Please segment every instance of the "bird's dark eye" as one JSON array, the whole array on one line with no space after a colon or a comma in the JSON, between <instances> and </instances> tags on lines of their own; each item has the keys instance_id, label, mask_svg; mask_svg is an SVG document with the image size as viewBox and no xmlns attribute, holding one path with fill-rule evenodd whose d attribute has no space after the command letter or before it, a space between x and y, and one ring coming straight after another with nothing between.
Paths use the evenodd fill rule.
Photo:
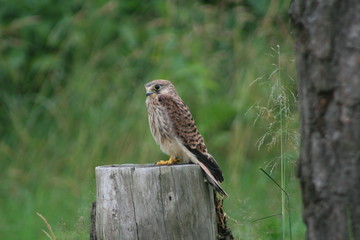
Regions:
<instances>
[{"instance_id":1,"label":"bird's dark eye","mask_svg":"<svg viewBox=\"0 0 360 240\"><path fill-rule=\"evenodd\" d=\"M159 90L161 86L158 84L157 83L154 87L155 90Z\"/></svg>"}]
</instances>

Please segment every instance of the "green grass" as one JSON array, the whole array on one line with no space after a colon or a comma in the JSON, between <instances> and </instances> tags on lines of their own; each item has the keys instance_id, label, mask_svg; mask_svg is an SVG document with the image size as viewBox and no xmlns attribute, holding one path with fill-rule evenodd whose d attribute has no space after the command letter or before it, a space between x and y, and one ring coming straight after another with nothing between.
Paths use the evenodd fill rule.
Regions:
<instances>
[{"instance_id":1,"label":"green grass","mask_svg":"<svg viewBox=\"0 0 360 240\"><path fill-rule=\"evenodd\" d=\"M290 197L293 239L304 239L304 227L301 220L301 198L294 163L298 153L296 134L298 130L298 113L290 91L296 92L294 84L288 76L295 76L293 47L289 33L285 1L258 1L243 1L239 5L193 2L178 4L172 1L126 2L95 2L72 1L65 4L42 1L30 5L25 1L5 1L0 10L1 23L0 60L0 235L4 239L50 239L42 230L49 232L46 223L35 213L40 213L51 226L56 239L88 239L90 207L95 198L94 168L99 165L129 163L150 163L166 157L152 139L148 127L143 84L153 79L162 78L172 80L180 94L190 108L209 149L224 171L225 181L223 185L230 196L225 202L225 210L230 218L229 222L237 239L282 239L282 216L261 219L282 212L281 192L259 168L264 168L276 181L281 182L280 155L285 159L283 179ZM281 79L290 103L285 133L279 130L278 119L279 103L268 104L274 82L269 80L277 66L281 66ZM281 59L277 58L273 50L278 44L281 48ZM278 137L283 135L283 155L279 150ZM259 149L259 138L263 144Z\"/></svg>"}]
</instances>

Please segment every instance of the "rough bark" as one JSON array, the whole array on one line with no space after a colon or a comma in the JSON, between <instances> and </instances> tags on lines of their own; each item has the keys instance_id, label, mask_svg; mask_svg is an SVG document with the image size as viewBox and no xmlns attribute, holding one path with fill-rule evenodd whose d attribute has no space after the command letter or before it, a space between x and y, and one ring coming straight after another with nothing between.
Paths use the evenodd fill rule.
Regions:
<instances>
[{"instance_id":1,"label":"rough bark","mask_svg":"<svg viewBox=\"0 0 360 240\"><path fill-rule=\"evenodd\" d=\"M294 0L290 8L290 15L293 21L297 58L298 84L301 112L301 148L298 172L301 184L303 203L303 217L307 227L307 239L326 240L333 240L360 239L360 0Z\"/></svg>"},{"instance_id":2,"label":"rough bark","mask_svg":"<svg viewBox=\"0 0 360 240\"><path fill-rule=\"evenodd\" d=\"M213 195L213 189L205 182L203 173L198 165L180 165L159 167L152 165L119 165L117 166L104 166L96 168L97 191L96 214L96 234L98 240L107 239L178 239L193 239L206 240L217 239L216 212Z\"/></svg>"}]
</instances>

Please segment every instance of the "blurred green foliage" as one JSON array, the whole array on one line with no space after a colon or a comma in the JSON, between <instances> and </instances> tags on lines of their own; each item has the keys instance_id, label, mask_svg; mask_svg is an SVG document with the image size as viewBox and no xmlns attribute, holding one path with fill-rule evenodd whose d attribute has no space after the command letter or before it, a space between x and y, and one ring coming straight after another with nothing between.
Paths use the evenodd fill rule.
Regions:
<instances>
[{"instance_id":1,"label":"blurred green foliage","mask_svg":"<svg viewBox=\"0 0 360 240\"><path fill-rule=\"evenodd\" d=\"M108 1L0 0L0 19L0 235L2 239L48 239L41 230L46 226L36 214L38 212L45 216L59 239L84 239L88 237L89 209L95 198L94 167L98 165L129 163L149 163L166 158L152 140L148 127L143 84L158 78L171 80L192 112L211 152L217 159L225 174L224 187L231 197L225 200L229 222L238 239L279 239L281 235L281 219L276 217L254 222L253 220L280 212L280 192L258 168L270 166L275 179L279 175L276 162L279 152L273 142L270 149L257 148L257 141L266 131L272 115L267 112L252 111L252 106L267 104L272 82L270 76L278 60L271 47L281 45L281 67L285 86L295 92L294 84L287 75L294 76L293 47L289 32L286 0L258 0L148 1ZM297 149L290 140L288 146L289 164L288 189L292 197L293 227L293 239L303 239L304 228L300 218L300 201L298 184L293 172ZM292 101L291 115L294 119L288 123L288 133L297 132L297 110ZM261 76L265 79L265 84L250 84ZM271 142L272 135L263 142Z\"/></svg>"}]
</instances>

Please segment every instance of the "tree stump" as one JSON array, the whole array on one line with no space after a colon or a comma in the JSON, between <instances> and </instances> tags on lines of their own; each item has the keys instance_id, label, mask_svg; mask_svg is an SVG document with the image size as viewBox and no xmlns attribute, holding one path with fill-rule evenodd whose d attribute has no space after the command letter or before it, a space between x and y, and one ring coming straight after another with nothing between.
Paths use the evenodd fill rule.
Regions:
<instances>
[{"instance_id":1,"label":"tree stump","mask_svg":"<svg viewBox=\"0 0 360 240\"><path fill-rule=\"evenodd\" d=\"M155 239L159 240L180 239L215 240L217 236L216 211L214 203L214 193L210 185L205 182L203 172L199 166L192 164L163 166L149 165L123 165L101 166L96 168L97 195L96 210L96 234L97 240L134 239Z\"/></svg>"}]
</instances>

